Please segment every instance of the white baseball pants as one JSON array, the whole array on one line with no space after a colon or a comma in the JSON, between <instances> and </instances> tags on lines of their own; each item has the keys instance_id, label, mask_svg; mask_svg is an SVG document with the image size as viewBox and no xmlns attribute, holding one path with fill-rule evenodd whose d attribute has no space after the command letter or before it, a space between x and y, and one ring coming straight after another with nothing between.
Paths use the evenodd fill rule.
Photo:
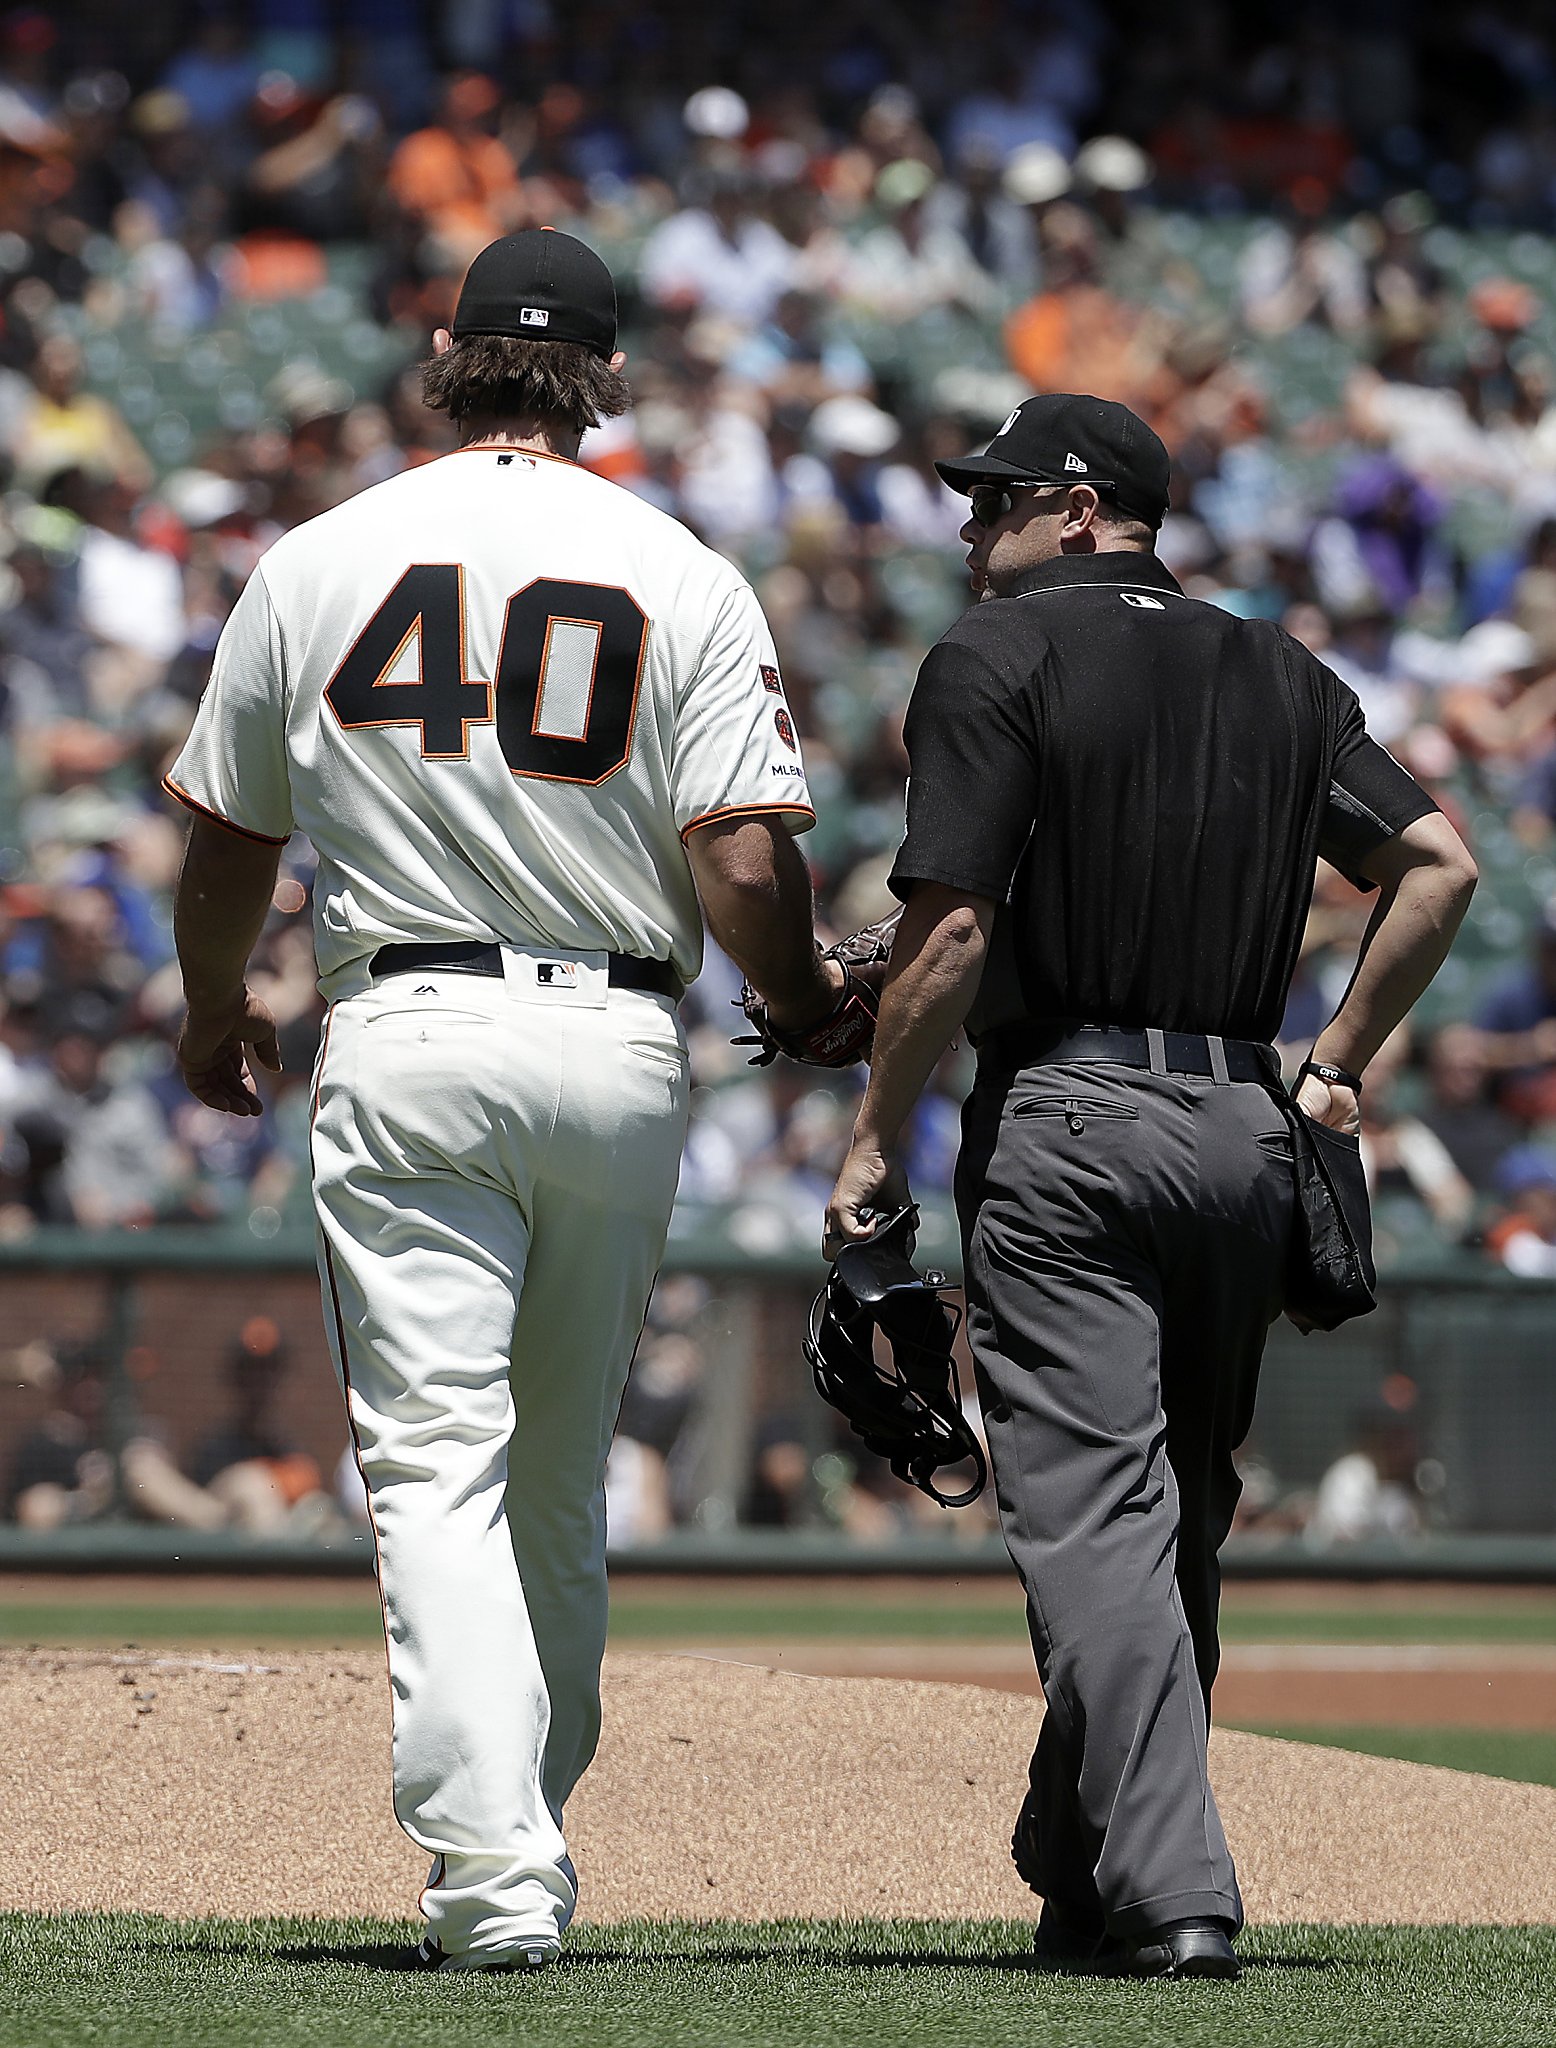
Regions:
<instances>
[{"instance_id":1,"label":"white baseball pants","mask_svg":"<svg viewBox=\"0 0 1556 2048\"><path fill-rule=\"evenodd\" d=\"M575 1908L576 1884L562 1832L563 1803L595 1752L606 1619L604 1466L629 1365L665 1240L687 1117L688 1086L681 1026L668 998L607 986L604 956L504 950L504 980L439 969L398 973L333 1005L318 1061L312 1143L326 1318L370 1501L386 1627L393 1706L393 1790L399 1823L435 1860L421 1907L445 1952L480 1954L557 1940Z\"/></svg>"}]
</instances>

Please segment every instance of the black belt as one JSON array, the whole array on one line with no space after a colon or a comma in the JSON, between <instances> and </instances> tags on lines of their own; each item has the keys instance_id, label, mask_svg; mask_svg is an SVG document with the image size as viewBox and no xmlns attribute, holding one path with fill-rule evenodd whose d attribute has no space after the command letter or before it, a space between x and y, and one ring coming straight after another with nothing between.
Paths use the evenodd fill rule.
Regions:
<instances>
[{"instance_id":1,"label":"black belt","mask_svg":"<svg viewBox=\"0 0 1556 2048\"><path fill-rule=\"evenodd\" d=\"M1055 1063L1115 1064L1158 1073L1208 1076L1220 1081L1272 1082L1280 1078L1280 1060L1273 1047L1254 1042L1195 1033L1077 1025L1061 1019L1048 1024L1035 1019L996 1027L978 1039L979 1067L994 1071L1017 1071L1031 1065Z\"/></svg>"},{"instance_id":2,"label":"black belt","mask_svg":"<svg viewBox=\"0 0 1556 2048\"><path fill-rule=\"evenodd\" d=\"M396 943L379 948L369 962L369 973L375 978L398 972L443 969L503 978L502 948L494 942ZM606 955L608 985L664 995L677 1002L684 991L680 979L670 962L612 953Z\"/></svg>"}]
</instances>

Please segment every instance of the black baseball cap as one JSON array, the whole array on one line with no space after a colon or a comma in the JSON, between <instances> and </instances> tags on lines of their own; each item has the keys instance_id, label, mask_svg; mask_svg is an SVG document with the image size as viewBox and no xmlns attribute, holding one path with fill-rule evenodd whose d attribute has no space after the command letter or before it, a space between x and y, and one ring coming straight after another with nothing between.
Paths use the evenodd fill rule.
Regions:
<instances>
[{"instance_id":1,"label":"black baseball cap","mask_svg":"<svg viewBox=\"0 0 1556 2048\"><path fill-rule=\"evenodd\" d=\"M1044 394L1026 400L1012 412L982 455L934 465L951 489L966 494L986 483L1090 483L1124 510L1153 526L1159 525L1168 507L1171 463L1166 447L1144 421L1122 404L1083 394Z\"/></svg>"},{"instance_id":2,"label":"black baseball cap","mask_svg":"<svg viewBox=\"0 0 1556 2048\"><path fill-rule=\"evenodd\" d=\"M461 289L451 329L455 338L487 334L539 341L562 341L580 344L608 363L616 348L617 302L613 276L602 259L582 242L559 230L539 228L513 233L490 244L474 258Z\"/></svg>"}]
</instances>

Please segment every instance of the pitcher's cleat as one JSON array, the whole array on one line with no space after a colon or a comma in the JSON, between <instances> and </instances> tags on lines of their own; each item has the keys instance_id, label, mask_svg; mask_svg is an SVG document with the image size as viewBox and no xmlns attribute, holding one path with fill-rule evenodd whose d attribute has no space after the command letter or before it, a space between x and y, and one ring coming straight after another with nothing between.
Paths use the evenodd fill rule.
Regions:
<instances>
[{"instance_id":1,"label":"pitcher's cleat","mask_svg":"<svg viewBox=\"0 0 1556 2048\"><path fill-rule=\"evenodd\" d=\"M502 1974L532 1974L550 1965L558 1957L559 1949L555 1944L533 1943L499 1951L447 1953L435 1937L427 1936L421 1941L417 1953L418 1962L423 1967L442 1970Z\"/></svg>"}]
</instances>

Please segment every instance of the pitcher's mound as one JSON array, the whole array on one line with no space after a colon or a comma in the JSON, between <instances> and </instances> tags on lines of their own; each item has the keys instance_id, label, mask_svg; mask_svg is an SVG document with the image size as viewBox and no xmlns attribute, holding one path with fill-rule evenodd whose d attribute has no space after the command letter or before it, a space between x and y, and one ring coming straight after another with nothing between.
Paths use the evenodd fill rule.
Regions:
<instances>
[{"instance_id":1,"label":"pitcher's mound","mask_svg":"<svg viewBox=\"0 0 1556 2048\"><path fill-rule=\"evenodd\" d=\"M619 1655L607 1660L602 1750L568 1811L587 1918L1026 1917L1037 1907L1010 1868L1006 1846L1040 1709L1028 1700L964 1686L812 1678L694 1657ZM379 1660L297 1652L276 1667L68 1652L0 1653L0 1715L10 1759L0 1790L0 1909L146 1910L173 1915L410 1915L428 1863L394 1828L388 1805L387 1686ZM1213 1775L1253 1920L1556 1923L1556 1790L1223 1732L1213 1738Z\"/></svg>"}]
</instances>

